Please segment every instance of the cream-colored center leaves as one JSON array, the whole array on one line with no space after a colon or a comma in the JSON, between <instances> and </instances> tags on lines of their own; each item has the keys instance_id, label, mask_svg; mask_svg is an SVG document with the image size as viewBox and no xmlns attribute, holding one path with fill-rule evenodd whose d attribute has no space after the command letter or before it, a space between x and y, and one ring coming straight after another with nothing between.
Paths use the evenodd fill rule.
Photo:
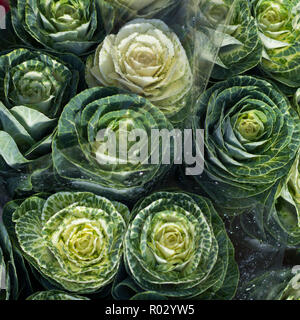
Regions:
<instances>
[{"instance_id":1,"label":"cream-colored center leaves","mask_svg":"<svg viewBox=\"0 0 300 320\"><path fill-rule=\"evenodd\" d=\"M89 58L87 65L87 75L86 79L89 87L100 86L114 86L125 89L137 94L144 96L168 115L175 114L184 107L182 100L190 91L192 84L192 73L186 53L179 39L175 33L171 31L165 23L159 20L151 19L136 19L122 27L117 35L112 34L106 37L102 44L98 48L92 62Z\"/></svg>"},{"instance_id":2,"label":"cream-colored center leaves","mask_svg":"<svg viewBox=\"0 0 300 320\"><path fill-rule=\"evenodd\" d=\"M173 265L175 269L182 270L190 260L194 247L194 237L193 239L194 228L187 220L170 213L167 213L162 221L157 221L153 227L151 233L151 241L150 238L148 244L151 249L158 265Z\"/></svg>"},{"instance_id":3,"label":"cream-colored center leaves","mask_svg":"<svg viewBox=\"0 0 300 320\"><path fill-rule=\"evenodd\" d=\"M47 109L57 93L61 88L61 84L57 80L49 68L42 62L34 60L29 60L11 69L10 75L13 85L11 85L10 92L8 96L14 104L25 105L32 105L38 107L40 111L47 110Z\"/></svg>"},{"instance_id":4,"label":"cream-colored center leaves","mask_svg":"<svg viewBox=\"0 0 300 320\"><path fill-rule=\"evenodd\" d=\"M85 212L91 212L94 210L83 207L78 207L73 209L74 216L70 216L66 215L62 222L56 230L47 236L50 240L52 249L55 255L66 267L74 272L82 271L82 268L94 266L97 264L105 265L109 259L109 240L112 235L110 233L108 223L105 218L91 219L79 217L79 214ZM46 229L51 227L51 223L59 218L55 216L46 225Z\"/></svg>"},{"instance_id":5,"label":"cream-colored center leaves","mask_svg":"<svg viewBox=\"0 0 300 320\"><path fill-rule=\"evenodd\" d=\"M239 132L244 138L248 140L253 141L257 140L264 132L265 128L264 125L267 121L266 116L261 112L257 110L251 110L253 111L244 112L238 119L237 124L237 128Z\"/></svg>"}]
</instances>

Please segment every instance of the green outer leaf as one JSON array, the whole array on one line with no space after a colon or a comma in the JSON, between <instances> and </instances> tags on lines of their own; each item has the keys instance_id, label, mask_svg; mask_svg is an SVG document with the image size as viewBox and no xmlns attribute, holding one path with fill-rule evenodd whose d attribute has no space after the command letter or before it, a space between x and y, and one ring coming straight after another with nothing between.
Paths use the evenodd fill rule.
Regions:
<instances>
[{"instance_id":1,"label":"green outer leaf","mask_svg":"<svg viewBox=\"0 0 300 320\"><path fill-rule=\"evenodd\" d=\"M21 166L28 163L29 161L23 157L18 148L15 142L11 136L7 133L3 131L0 131L0 141L1 147L0 154L3 158L7 164L13 168L17 169Z\"/></svg>"},{"instance_id":2,"label":"green outer leaf","mask_svg":"<svg viewBox=\"0 0 300 320\"><path fill-rule=\"evenodd\" d=\"M48 291L45 291L37 292L27 298L26 300L89 300L91 299L81 296L75 295L71 295L65 292L56 290L52 290Z\"/></svg>"},{"instance_id":3,"label":"green outer leaf","mask_svg":"<svg viewBox=\"0 0 300 320\"><path fill-rule=\"evenodd\" d=\"M293 275L290 269L283 268L283 269L269 271L261 274L250 281L243 284L239 289L238 293L240 298L244 300L281 300L283 293L287 288L289 283L293 276Z\"/></svg>"},{"instance_id":4,"label":"green outer leaf","mask_svg":"<svg viewBox=\"0 0 300 320\"><path fill-rule=\"evenodd\" d=\"M4 290L5 294L2 297L6 300L10 299L15 300L18 298L19 289L18 284L18 280L17 273L14 261L13 249L7 232L3 224L0 222L0 269L1 273L0 275L1 285L4 282L6 288ZM2 280L3 270L4 268L4 281Z\"/></svg>"},{"instance_id":5,"label":"green outer leaf","mask_svg":"<svg viewBox=\"0 0 300 320\"><path fill-rule=\"evenodd\" d=\"M299 186L299 163L300 157L298 153L294 164L286 178L279 187L276 196L274 204L267 221L266 225L266 229L277 242L290 247L299 247L300 243L300 217L299 194L300 193Z\"/></svg>"},{"instance_id":6,"label":"green outer leaf","mask_svg":"<svg viewBox=\"0 0 300 320\"><path fill-rule=\"evenodd\" d=\"M294 96L293 103L293 105L297 111L299 116L300 116L300 87L296 92Z\"/></svg>"},{"instance_id":7,"label":"green outer leaf","mask_svg":"<svg viewBox=\"0 0 300 320\"><path fill-rule=\"evenodd\" d=\"M164 296L162 295L157 292L151 291L144 291L146 292L138 293L131 298L129 299L132 300L145 300L169 300Z\"/></svg>"}]
</instances>

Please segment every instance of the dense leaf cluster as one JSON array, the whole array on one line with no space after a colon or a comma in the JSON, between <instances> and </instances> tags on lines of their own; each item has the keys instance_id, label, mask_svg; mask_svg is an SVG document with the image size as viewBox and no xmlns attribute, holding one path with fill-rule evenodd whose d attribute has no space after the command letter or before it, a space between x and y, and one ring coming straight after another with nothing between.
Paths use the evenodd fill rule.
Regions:
<instances>
[{"instance_id":1,"label":"dense leaf cluster","mask_svg":"<svg viewBox=\"0 0 300 320\"><path fill-rule=\"evenodd\" d=\"M299 270L291 267L297 264L300 244L300 180L299 176L300 134L300 0L65 0L11 0L4 30L0 30L0 185L7 197L0 218L0 300L181 299L213 300L250 299L299 300ZM193 140L183 141L190 146L189 155L198 154L204 162L204 172L192 177L185 175L190 163L179 163L178 153L187 151L177 146L178 140L170 138L169 150L160 138L153 150L152 130L179 133L182 141L187 130L192 128ZM257 277L255 268L248 275L241 260L245 243L247 248L246 264L270 253L277 257L285 253L285 259L276 265L284 266L283 270L273 270L264 261L264 272ZM199 145L197 131L204 130L203 146ZM137 130L147 134L137 139L130 139ZM103 139L103 133L113 133L116 140ZM268 249L255 252L256 259L248 251L263 247ZM136 142L145 153L146 159L134 147ZM167 164L163 159L169 152L170 158Z\"/></svg>"}]
</instances>

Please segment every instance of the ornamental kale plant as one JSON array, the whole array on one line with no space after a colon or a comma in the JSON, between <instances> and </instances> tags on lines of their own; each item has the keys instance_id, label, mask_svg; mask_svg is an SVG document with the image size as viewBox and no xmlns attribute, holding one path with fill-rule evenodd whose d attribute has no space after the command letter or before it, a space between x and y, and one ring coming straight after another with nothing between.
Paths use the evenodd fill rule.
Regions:
<instances>
[{"instance_id":1,"label":"ornamental kale plant","mask_svg":"<svg viewBox=\"0 0 300 320\"><path fill-rule=\"evenodd\" d=\"M216 47L220 47L218 55L212 73L213 79L225 79L245 72L253 68L260 62L262 54L262 43L260 39L257 26L255 20L251 15L251 11L249 6L248 1L240 0L213 0L207 2L207 5L202 8L204 17L200 18L200 24L206 24L212 28L217 26L217 32L211 36Z\"/></svg>"},{"instance_id":2,"label":"ornamental kale plant","mask_svg":"<svg viewBox=\"0 0 300 320\"><path fill-rule=\"evenodd\" d=\"M203 175L194 178L204 192L208 194L220 208L231 210L233 214L241 214L248 208L256 207L260 210L271 207L279 185L287 176L295 160L300 144L300 124L298 115L284 95L283 95L267 81L252 77L243 76L232 78L226 81L217 83L201 95L197 103L198 111L195 121L195 128L205 128L205 169Z\"/></svg>"},{"instance_id":3,"label":"ornamental kale plant","mask_svg":"<svg viewBox=\"0 0 300 320\"><path fill-rule=\"evenodd\" d=\"M253 12L264 48L261 64L262 70L269 76L281 83L296 90L300 85L300 4L298 0L258 0L253 2Z\"/></svg>"},{"instance_id":4,"label":"ornamental kale plant","mask_svg":"<svg viewBox=\"0 0 300 320\"><path fill-rule=\"evenodd\" d=\"M23 48L14 50L0 56L0 173L11 182L13 190L31 191L33 187L32 180L45 165L49 161L41 157L50 154L53 135L61 112L64 106L83 84L80 78L84 69L82 62L76 56L60 54L57 58L42 52ZM20 178L20 171L23 172L23 179Z\"/></svg>"},{"instance_id":5,"label":"ornamental kale plant","mask_svg":"<svg viewBox=\"0 0 300 320\"><path fill-rule=\"evenodd\" d=\"M86 80L89 87L102 86L115 86L119 88L127 90L145 97L155 105L160 108L168 118L176 117L177 121L181 121L187 108L189 107L187 97L192 85L192 71L185 51L178 37L163 21L155 19L136 19L123 26L116 35L112 34L107 36L97 49L95 55L90 57L86 66ZM179 113L183 116L181 118L177 117Z\"/></svg>"},{"instance_id":6,"label":"ornamental kale plant","mask_svg":"<svg viewBox=\"0 0 300 320\"><path fill-rule=\"evenodd\" d=\"M43 0L11 0L10 3L12 24L16 34L28 46L45 48L55 52L62 52L73 53L77 55L82 55L87 53L92 50L94 45L99 44L105 36L101 14L97 0L55 0L51 1Z\"/></svg>"},{"instance_id":7,"label":"ornamental kale plant","mask_svg":"<svg viewBox=\"0 0 300 320\"><path fill-rule=\"evenodd\" d=\"M138 293L145 291L150 293L153 298L154 293L170 298L176 299L230 299L234 296L238 282L239 274L234 258L234 249L227 235L222 221L215 210L210 200L196 195L177 192L157 192L138 202L131 213L131 220L125 238L125 265L130 278L115 284L114 293L116 297L122 299L123 289L127 287Z\"/></svg>"},{"instance_id":8,"label":"ornamental kale plant","mask_svg":"<svg viewBox=\"0 0 300 320\"><path fill-rule=\"evenodd\" d=\"M160 149L150 149L151 129L159 130L166 129L171 131L173 127L161 111L147 100L139 96L126 93L116 88L94 88L86 90L75 97L66 105L59 121L57 133L53 142L53 161L55 170L58 176L63 179L64 188L89 191L115 199L129 201L137 199L143 194L148 192L171 168L173 162L170 158L170 165L162 163L162 157L159 157L158 162L153 165L150 159L154 152L158 153ZM141 148L145 147L147 158L142 161L128 161L127 157L135 142L124 141L122 133L126 132L128 135L137 129L147 133L146 138L140 140ZM109 147L113 141L106 139L102 140L101 135L102 130L114 133L116 138L116 152L111 152ZM120 147L126 146L125 153ZM161 141L158 145L161 149Z\"/></svg>"},{"instance_id":9,"label":"ornamental kale plant","mask_svg":"<svg viewBox=\"0 0 300 320\"><path fill-rule=\"evenodd\" d=\"M105 198L89 193L61 192L48 197L40 195L32 196L21 202L9 202L4 209L3 218L24 257L37 273L37 277L45 288L55 288L76 293L89 293L100 292L107 285L111 283L118 269L122 253L123 235L126 230L126 224L129 214L128 208L119 202L112 202Z\"/></svg>"}]
</instances>

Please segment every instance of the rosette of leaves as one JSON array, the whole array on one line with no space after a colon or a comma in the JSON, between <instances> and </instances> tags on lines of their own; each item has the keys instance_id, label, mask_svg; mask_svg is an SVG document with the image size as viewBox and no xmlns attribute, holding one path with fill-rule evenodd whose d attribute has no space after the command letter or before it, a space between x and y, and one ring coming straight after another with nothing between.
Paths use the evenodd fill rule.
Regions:
<instances>
[{"instance_id":1,"label":"rosette of leaves","mask_svg":"<svg viewBox=\"0 0 300 320\"><path fill-rule=\"evenodd\" d=\"M69 292L90 294L95 293L101 294L113 280L118 269L122 254L123 237L126 230L126 221L130 211L126 206L118 202L112 202L105 198L90 193L80 192L60 192L50 196L39 194L28 198L23 201L12 201L5 206L3 214L4 223L8 226L11 236L24 257L30 264L34 275L47 290L65 290Z\"/></svg>"},{"instance_id":2,"label":"rosette of leaves","mask_svg":"<svg viewBox=\"0 0 300 320\"><path fill-rule=\"evenodd\" d=\"M234 258L234 248L226 232L223 222L208 199L197 195L174 192L157 192L138 202L132 211L131 220L125 238L125 264L129 277L114 285L113 292L115 298L120 299L128 298L128 292L135 292L139 295L143 294L144 298L150 293L151 299L156 295L171 299L230 299L234 297L238 282L239 276L238 268Z\"/></svg>"},{"instance_id":3,"label":"rosette of leaves","mask_svg":"<svg viewBox=\"0 0 300 320\"><path fill-rule=\"evenodd\" d=\"M70 54L55 58L48 54L37 51L30 51L26 49L17 49L0 56L0 142L1 146L0 155L0 173L6 177L11 178L11 190L19 190L28 191L32 190L31 176L48 166L50 160L43 157L50 154L52 139L60 114L64 106L77 92L77 88L82 86L80 75L84 68L83 64L77 57ZM19 179L21 175L22 172L23 178Z\"/></svg>"},{"instance_id":4,"label":"rosette of leaves","mask_svg":"<svg viewBox=\"0 0 300 320\"><path fill-rule=\"evenodd\" d=\"M258 0L253 2L253 12L259 31L260 37L264 47L261 65L262 70L269 76L286 86L295 89L300 86L300 4L298 0Z\"/></svg>"},{"instance_id":5,"label":"rosette of leaves","mask_svg":"<svg viewBox=\"0 0 300 320\"><path fill-rule=\"evenodd\" d=\"M93 50L93 46L100 43L105 35L102 19L97 0L55 0L51 1L43 0L13 0L9 2L11 7L12 24L16 34L25 44L35 47L42 47L55 52L60 52L73 53L77 55L83 55Z\"/></svg>"},{"instance_id":6,"label":"rosette of leaves","mask_svg":"<svg viewBox=\"0 0 300 320\"><path fill-rule=\"evenodd\" d=\"M152 145L152 129L160 130L164 129L172 131L173 127L160 110L154 106L147 100L137 95L125 94L117 88L93 88L84 91L72 99L65 107L58 124L58 130L53 142L53 160L55 171L61 179L65 189L66 188L92 192L119 200L132 201L144 193L148 192L151 187L169 171L173 163L173 140L170 141L170 164L164 164L161 149L162 141ZM158 155L157 161L152 161L152 155ZM141 132L140 136L134 137L133 134ZM115 146L112 151L110 146Z\"/></svg>"},{"instance_id":7,"label":"rosette of leaves","mask_svg":"<svg viewBox=\"0 0 300 320\"><path fill-rule=\"evenodd\" d=\"M268 221L268 225L267 226L270 232L276 240L283 244L290 246L300 246L300 188L299 165L299 155L295 162L287 179L280 188L274 204L274 207Z\"/></svg>"},{"instance_id":8,"label":"rosette of leaves","mask_svg":"<svg viewBox=\"0 0 300 320\"><path fill-rule=\"evenodd\" d=\"M180 4L180 1L170 0L149 0L145 1L137 0L100 0L99 3L103 17L107 17L103 20L106 27L106 31L111 31L115 25L121 25L130 20L136 18L151 18L159 15L160 19L165 16L169 13L176 7Z\"/></svg>"},{"instance_id":9,"label":"rosette of leaves","mask_svg":"<svg viewBox=\"0 0 300 320\"><path fill-rule=\"evenodd\" d=\"M27 298L26 300L40 300L38 301L44 300L48 301L53 300L65 300L63 301L70 300L89 300L91 299L82 296L74 295L69 294L69 293L57 290L51 290L47 291L43 291L37 292Z\"/></svg>"},{"instance_id":10,"label":"rosette of leaves","mask_svg":"<svg viewBox=\"0 0 300 320\"><path fill-rule=\"evenodd\" d=\"M6 229L0 220L0 300L16 300L20 298L23 294L27 295L31 293L31 286L28 274L26 270L22 256L17 249L13 247Z\"/></svg>"},{"instance_id":11,"label":"rosette of leaves","mask_svg":"<svg viewBox=\"0 0 300 320\"><path fill-rule=\"evenodd\" d=\"M183 120L189 113L190 104L188 102L193 81L191 67L185 50L178 37L163 21L156 19L135 19L122 27L117 34L109 34L98 47L94 55L90 56L86 64L86 81L89 87L104 86L114 86L134 93L142 96L146 98L163 111L165 115L175 123L182 123Z\"/></svg>"},{"instance_id":12,"label":"rosette of leaves","mask_svg":"<svg viewBox=\"0 0 300 320\"><path fill-rule=\"evenodd\" d=\"M198 111L195 120L195 129L200 128L205 129L205 136L204 173L200 176L193 176L201 190L209 195L216 205L232 214L238 215L250 209L255 209L259 216L264 208L270 209L273 204L275 195L278 187L288 174L295 160L300 144L300 125L298 115L289 102L279 91L268 82L254 77L239 76L214 85L199 97L197 104Z\"/></svg>"},{"instance_id":13,"label":"rosette of leaves","mask_svg":"<svg viewBox=\"0 0 300 320\"><path fill-rule=\"evenodd\" d=\"M239 297L245 300L300 300L300 274L299 270L295 269L286 269L282 270L275 270L264 273L245 284L240 288L241 294Z\"/></svg>"},{"instance_id":14,"label":"rosette of leaves","mask_svg":"<svg viewBox=\"0 0 300 320\"><path fill-rule=\"evenodd\" d=\"M215 65L212 72L213 79L225 79L245 72L253 68L260 62L262 54L262 46L255 20L251 15L251 13L248 1L240 0L213 0L211 1L203 1L198 18L199 28L203 30L203 25L207 28L205 32L213 44L219 51L217 57L211 54L207 54L209 59L215 59ZM211 31L207 34L207 30Z\"/></svg>"}]
</instances>

